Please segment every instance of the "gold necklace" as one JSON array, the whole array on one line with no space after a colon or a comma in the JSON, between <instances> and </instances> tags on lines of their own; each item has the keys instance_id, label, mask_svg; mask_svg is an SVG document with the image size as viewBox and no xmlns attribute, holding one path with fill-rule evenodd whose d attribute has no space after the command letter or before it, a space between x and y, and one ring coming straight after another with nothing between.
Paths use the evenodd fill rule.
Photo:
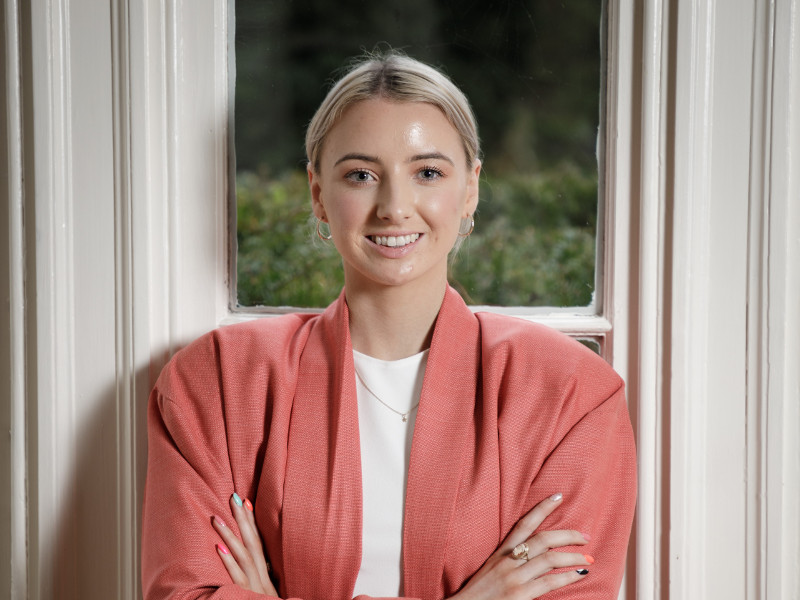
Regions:
<instances>
[{"instance_id":1,"label":"gold necklace","mask_svg":"<svg viewBox=\"0 0 800 600\"><path fill-rule=\"evenodd\" d=\"M391 411L401 416L403 422L407 422L409 414L417 408L420 402L418 401L405 413L397 410L384 401L368 386L358 370L354 368L356 375L363 386L374 398Z\"/></svg>"}]
</instances>

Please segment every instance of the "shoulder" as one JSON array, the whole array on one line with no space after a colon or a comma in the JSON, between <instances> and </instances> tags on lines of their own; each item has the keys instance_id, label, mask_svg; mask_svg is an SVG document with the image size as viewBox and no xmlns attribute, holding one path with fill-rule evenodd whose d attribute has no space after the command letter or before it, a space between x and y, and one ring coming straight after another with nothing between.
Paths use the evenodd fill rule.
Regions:
<instances>
[{"instance_id":1,"label":"shoulder","mask_svg":"<svg viewBox=\"0 0 800 600\"><path fill-rule=\"evenodd\" d=\"M621 378L604 359L576 340L550 327L518 318L490 313L476 313L481 326L481 347L484 376L490 379L500 377L504 387L512 397L530 398L534 396L554 405L569 402L582 412L590 410L619 391L623 384Z\"/></svg>"},{"instance_id":2,"label":"shoulder","mask_svg":"<svg viewBox=\"0 0 800 600\"><path fill-rule=\"evenodd\" d=\"M287 365L302 349L304 339L310 326L318 316L314 314L289 314L276 317L267 317L232 325L222 326L201 336L177 352L163 369L156 383L156 387L161 394L173 400L188 395L193 390L215 390L227 380L246 382L277 365Z\"/></svg>"}]
</instances>

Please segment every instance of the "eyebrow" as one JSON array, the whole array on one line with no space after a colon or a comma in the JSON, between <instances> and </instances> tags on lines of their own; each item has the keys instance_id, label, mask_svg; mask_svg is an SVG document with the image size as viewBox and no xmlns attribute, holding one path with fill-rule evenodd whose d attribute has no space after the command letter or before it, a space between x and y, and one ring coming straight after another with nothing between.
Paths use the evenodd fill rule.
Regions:
<instances>
[{"instance_id":1,"label":"eyebrow","mask_svg":"<svg viewBox=\"0 0 800 600\"><path fill-rule=\"evenodd\" d=\"M406 163L411 163L423 160L432 160L434 159L443 160L454 166L453 160L446 155L440 152L429 152L412 156ZM339 158L335 163L334 166L349 160L360 160L372 163L378 163L381 161L378 157L357 153L348 153Z\"/></svg>"},{"instance_id":2,"label":"eyebrow","mask_svg":"<svg viewBox=\"0 0 800 600\"><path fill-rule=\"evenodd\" d=\"M432 152L430 153L419 154L412 157L408 162L415 162L421 160L432 160L434 159L443 160L455 166L453 160L444 154L440 152Z\"/></svg>"},{"instance_id":3,"label":"eyebrow","mask_svg":"<svg viewBox=\"0 0 800 600\"><path fill-rule=\"evenodd\" d=\"M377 163L380 161L377 157L356 153L348 153L337 160L334 165L335 166L339 164L348 160L361 160L366 162Z\"/></svg>"}]
</instances>

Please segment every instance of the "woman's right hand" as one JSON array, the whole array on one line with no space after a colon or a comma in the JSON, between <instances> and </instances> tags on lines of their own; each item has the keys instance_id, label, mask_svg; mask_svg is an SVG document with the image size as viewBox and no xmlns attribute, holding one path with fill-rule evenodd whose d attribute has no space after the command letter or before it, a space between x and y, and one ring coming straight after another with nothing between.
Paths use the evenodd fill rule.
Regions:
<instances>
[{"instance_id":1,"label":"woman's right hand","mask_svg":"<svg viewBox=\"0 0 800 600\"><path fill-rule=\"evenodd\" d=\"M533 534L547 516L559 506L563 499L561 494L555 494L537 505L520 520L501 545L460 592L452 596L450 600L530 600L583 579L588 573L587 567L594 562L593 558L585 554L550 551L555 548L587 544L587 536L576 531L566 530L545 531ZM512 557L515 548L524 542L528 545L527 560ZM570 571L553 573L553 570L569 567Z\"/></svg>"},{"instance_id":2,"label":"woman's right hand","mask_svg":"<svg viewBox=\"0 0 800 600\"><path fill-rule=\"evenodd\" d=\"M252 505L248 499L242 500L235 492L230 499L230 507L242 537L241 541L219 516L214 516L211 521L224 543L216 545L217 551L233 582L243 589L275 597L279 597L269 574L269 564L264 555L262 541L256 524Z\"/></svg>"}]
</instances>

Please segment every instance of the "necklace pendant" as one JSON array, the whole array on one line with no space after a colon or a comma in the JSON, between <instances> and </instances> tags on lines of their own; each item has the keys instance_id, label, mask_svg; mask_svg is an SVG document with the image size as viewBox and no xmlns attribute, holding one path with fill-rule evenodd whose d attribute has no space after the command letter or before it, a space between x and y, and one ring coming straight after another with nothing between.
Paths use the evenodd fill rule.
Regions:
<instances>
[{"instance_id":1,"label":"necklace pendant","mask_svg":"<svg viewBox=\"0 0 800 600\"><path fill-rule=\"evenodd\" d=\"M405 414L402 415L402 420L403 422L407 422L407 415Z\"/></svg>"}]
</instances>

